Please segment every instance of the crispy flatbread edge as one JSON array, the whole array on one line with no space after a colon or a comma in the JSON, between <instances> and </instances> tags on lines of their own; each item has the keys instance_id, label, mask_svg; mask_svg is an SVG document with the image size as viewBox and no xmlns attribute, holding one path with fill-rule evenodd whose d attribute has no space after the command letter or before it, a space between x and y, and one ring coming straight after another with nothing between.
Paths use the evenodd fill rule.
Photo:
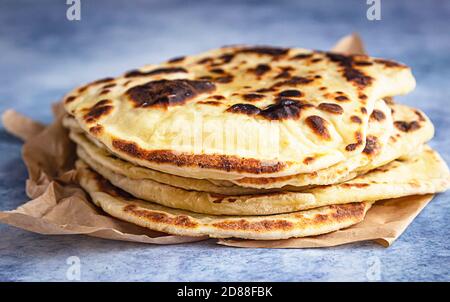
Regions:
<instances>
[{"instance_id":1,"label":"crispy flatbread edge","mask_svg":"<svg viewBox=\"0 0 450 302\"><path fill-rule=\"evenodd\" d=\"M230 181L207 179L197 179L173 175L134 165L118 158L110 158L109 153L104 146L96 145L96 141L82 131L77 122L67 116L63 121L65 127L71 129L69 137L99 162L120 174L124 174L131 178L148 178L188 190L204 191L226 195L238 195L280 191L303 191L314 185L328 185L347 181L398 158L419 151L423 143L431 139L434 133L434 128L428 117L420 110L399 104L391 104L393 111L395 108L395 115L400 121L404 119L409 120L413 117L419 119L415 121L421 125L420 130L416 130L410 133L397 130L397 136L401 135L402 137L391 137L391 142L386 145L383 151L370 162L366 159L361 161L354 157L345 164L341 163L321 171L313 173L296 175L278 178L259 178L255 179L245 178L234 181ZM103 156L96 154L102 152L109 155Z\"/></svg>"},{"instance_id":2,"label":"crispy flatbread edge","mask_svg":"<svg viewBox=\"0 0 450 302\"><path fill-rule=\"evenodd\" d=\"M271 215L305 210L335 204L344 204L362 200L367 201L374 201L412 195L435 193L446 190L450 183L450 173L447 166L439 154L426 145L420 153L404 159L395 161L371 172L344 183L326 186L321 186L301 192L289 192L267 193L252 195L244 195L226 196L202 192L185 190L149 180L140 180L132 179L109 170L87 157L77 162L77 167L89 167L106 179L116 187L129 193L137 198L172 208L213 215Z\"/></svg>"},{"instance_id":3,"label":"crispy flatbread edge","mask_svg":"<svg viewBox=\"0 0 450 302\"><path fill-rule=\"evenodd\" d=\"M93 202L111 216L144 227L154 230L176 235L191 236L208 236L212 238L236 238L262 240L269 240L284 239L317 235L331 232L348 227L362 221L373 202L358 202L342 205L333 205L309 210L277 215L263 216L218 216L201 214L169 208L152 203L136 199L122 192L110 184L98 174L87 168L78 168L79 180L81 185L89 194Z\"/></svg>"}]
</instances>

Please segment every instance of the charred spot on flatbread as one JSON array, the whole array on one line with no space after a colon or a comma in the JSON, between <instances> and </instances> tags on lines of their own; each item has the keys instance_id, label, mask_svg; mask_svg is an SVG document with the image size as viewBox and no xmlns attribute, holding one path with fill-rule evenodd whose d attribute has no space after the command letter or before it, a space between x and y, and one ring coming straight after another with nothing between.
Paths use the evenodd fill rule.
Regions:
<instances>
[{"instance_id":1,"label":"charred spot on flatbread","mask_svg":"<svg viewBox=\"0 0 450 302\"><path fill-rule=\"evenodd\" d=\"M249 115L254 115L259 114L261 110L257 107L255 105L249 104L242 104L238 103L240 104L235 104L230 107L226 110L227 112L244 114Z\"/></svg>"},{"instance_id":2,"label":"charred spot on flatbread","mask_svg":"<svg viewBox=\"0 0 450 302\"><path fill-rule=\"evenodd\" d=\"M329 140L331 136L327 128L327 122L322 118L319 116L313 115L306 118L305 121L311 130L312 129L315 134L326 140Z\"/></svg>"},{"instance_id":3,"label":"charred spot on flatbread","mask_svg":"<svg viewBox=\"0 0 450 302\"><path fill-rule=\"evenodd\" d=\"M292 119L296 119L300 117L300 113L302 109L306 108L313 107L311 104L303 103L299 101L295 100L287 99L281 98L283 99L278 100L276 104L269 105L259 113L259 114L267 119L272 120Z\"/></svg>"},{"instance_id":4,"label":"charred spot on flatbread","mask_svg":"<svg viewBox=\"0 0 450 302\"><path fill-rule=\"evenodd\" d=\"M355 136L356 142L348 145L346 146L345 150L349 152L353 151L359 147L363 142L362 135L360 132L355 132Z\"/></svg>"},{"instance_id":5,"label":"charred spot on flatbread","mask_svg":"<svg viewBox=\"0 0 450 302\"><path fill-rule=\"evenodd\" d=\"M168 60L167 62L170 63L180 63L185 60L186 57L184 56L179 56Z\"/></svg>"},{"instance_id":6,"label":"charred spot on flatbread","mask_svg":"<svg viewBox=\"0 0 450 302\"><path fill-rule=\"evenodd\" d=\"M68 104L69 103L73 102L76 98L76 96L69 96L65 98L64 103Z\"/></svg>"},{"instance_id":7,"label":"charred spot on flatbread","mask_svg":"<svg viewBox=\"0 0 450 302\"><path fill-rule=\"evenodd\" d=\"M127 78L145 76L150 76L162 74L179 73L185 73L189 72L184 68L180 67L169 67L165 68L159 68L148 71L133 70L128 72L123 76Z\"/></svg>"},{"instance_id":8,"label":"charred spot on flatbread","mask_svg":"<svg viewBox=\"0 0 450 302\"><path fill-rule=\"evenodd\" d=\"M373 81L372 77L366 74L361 70L355 67L356 63L355 58L359 56L345 55L334 53L328 52L324 54L333 62L337 63L342 67L341 71L344 78L345 78L356 86L360 88L364 88L371 85Z\"/></svg>"},{"instance_id":9,"label":"charred spot on flatbread","mask_svg":"<svg viewBox=\"0 0 450 302\"><path fill-rule=\"evenodd\" d=\"M294 60L303 60L308 59L312 57L313 57L314 54L312 53L302 53L295 55L289 59Z\"/></svg>"},{"instance_id":10,"label":"charred spot on flatbread","mask_svg":"<svg viewBox=\"0 0 450 302\"><path fill-rule=\"evenodd\" d=\"M245 98L243 99L250 102L258 101L264 98L265 96L262 94L252 93L248 93L250 94L245 94L241 97Z\"/></svg>"},{"instance_id":11,"label":"charred spot on flatbread","mask_svg":"<svg viewBox=\"0 0 450 302\"><path fill-rule=\"evenodd\" d=\"M351 122L359 124L362 124L362 121L360 117L355 115L354 115L350 117Z\"/></svg>"},{"instance_id":12,"label":"charred spot on flatbread","mask_svg":"<svg viewBox=\"0 0 450 302\"><path fill-rule=\"evenodd\" d=\"M301 76L293 76L293 77L287 80L280 81L274 84L272 88L286 86L291 86L304 85L312 83L314 80L315 79Z\"/></svg>"},{"instance_id":13,"label":"charred spot on flatbread","mask_svg":"<svg viewBox=\"0 0 450 302\"><path fill-rule=\"evenodd\" d=\"M285 48L273 47L266 46L262 47L249 47L243 48L237 52L244 53L251 53L261 55L268 55L273 57L277 57L285 55L289 52L289 49Z\"/></svg>"},{"instance_id":14,"label":"charred spot on flatbread","mask_svg":"<svg viewBox=\"0 0 450 302\"><path fill-rule=\"evenodd\" d=\"M301 91L293 89L288 89L290 90L285 90L280 92L278 95L281 97L299 97L303 96L303 93Z\"/></svg>"},{"instance_id":15,"label":"charred spot on flatbread","mask_svg":"<svg viewBox=\"0 0 450 302\"><path fill-rule=\"evenodd\" d=\"M398 129L403 132L411 132L416 130L420 128L421 127L419 123L420 122L414 121L409 122L403 121L395 121L394 124L396 127Z\"/></svg>"},{"instance_id":16,"label":"charred spot on flatbread","mask_svg":"<svg viewBox=\"0 0 450 302\"><path fill-rule=\"evenodd\" d=\"M343 109L340 105L332 103L321 103L317 108L320 110L328 112L334 114L343 114L344 110Z\"/></svg>"},{"instance_id":17,"label":"charred spot on flatbread","mask_svg":"<svg viewBox=\"0 0 450 302\"><path fill-rule=\"evenodd\" d=\"M381 149L378 139L376 136L369 135L366 139L366 144L364 150L363 148L363 153L367 155L374 155L378 153Z\"/></svg>"},{"instance_id":18,"label":"charred spot on flatbread","mask_svg":"<svg viewBox=\"0 0 450 302\"><path fill-rule=\"evenodd\" d=\"M211 82L207 81L201 81L182 79L176 80L164 80L152 81L145 84L136 86L131 88L126 91L126 94L135 107L145 108L148 107L165 107L184 104L188 100L192 99L199 94L213 91L215 89L215 85Z\"/></svg>"},{"instance_id":19,"label":"charred spot on flatbread","mask_svg":"<svg viewBox=\"0 0 450 302\"><path fill-rule=\"evenodd\" d=\"M92 107L83 109L84 115L83 114L83 119L88 123L92 123L97 121L104 116L108 115L113 109L112 102L113 101L105 99L98 102L94 105Z\"/></svg>"},{"instance_id":20,"label":"charred spot on flatbread","mask_svg":"<svg viewBox=\"0 0 450 302\"><path fill-rule=\"evenodd\" d=\"M266 108L261 109L251 104L235 104L230 107L225 111L233 113L238 113L250 115L259 116L269 120L299 119L301 110L305 108L309 108L313 107L313 105L298 101L284 98L279 98L275 104L268 105Z\"/></svg>"},{"instance_id":21,"label":"charred spot on flatbread","mask_svg":"<svg viewBox=\"0 0 450 302\"><path fill-rule=\"evenodd\" d=\"M255 75L259 77L263 75L271 70L271 67L269 65L265 64L259 64L253 68L251 68L248 70L250 73L254 73Z\"/></svg>"},{"instance_id":22,"label":"charred spot on flatbread","mask_svg":"<svg viewBox=\"0 0 450 302\"><path fill-rule=\"evenodd\" d=\"M370 116L370 119L373 121L381 121L385 119L386 117L384 113L380 110L374 109Z\"/></svg>"},{"instance_id":23,"label":"charred spot on flatbread","mask_svg":"<svg viewBox=\"0 0 450 302\"><path fill-rule=\"evenodd\" d=\"M387 67L405 68L407 68L408 67L402 64L391 60L383 59L375 59L374 61L379 64L381 64Z\"/></svg>"},{"instance_id":24,"label":"charred spot on flatbread","mask_svg":"<svg viewBox=\"0 0 450 302\"><path fill-rule=\"evenodd\" d=\"M99 125L95 125L97 126L90 127L89 130L90 133L96 136L101 134L103 130L103 126Z\"/></svg>"}]
</instances>

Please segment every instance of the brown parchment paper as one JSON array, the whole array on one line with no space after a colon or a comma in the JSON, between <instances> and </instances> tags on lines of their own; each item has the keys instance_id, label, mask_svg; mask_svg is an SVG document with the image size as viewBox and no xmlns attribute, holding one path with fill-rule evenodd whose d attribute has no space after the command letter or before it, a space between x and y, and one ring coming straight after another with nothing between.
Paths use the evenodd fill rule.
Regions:
<instances>
[{"instance_id":1,"label":"brown parchment paper","mask_svg":"<svg viewBox=\"0 0 450 302\"><path fill-rule=\"evenodd\" d=\"M86 194L76 183L74 170L75 150L73 143L69 140L67 130L62 127L63 106L59 103L53 106L55 121L48 126L32 120L12 110L7 110L2 116L3 125L7 131L23 140L22 156L30 175L26 182L26 192L31 200L12 211L0 211L0 222L33 232L51 235L81 234L108 239L157 244L174 244L204 240L208 237L189 237L169 235L144 228L113 218L95 207L89 200ZM346 229L319 236L268 241L226 239L218 240L219 244L238 247L279 248L293 248L326 247L361 241L373 240L385 246L392 244L434 196L426 195L424 196L411 196L378 202L372 206L363 222ZM357 34L352 34L341 39L331 50L344 53L364 53L363 43Z\"/></svg>"}]
</instances>

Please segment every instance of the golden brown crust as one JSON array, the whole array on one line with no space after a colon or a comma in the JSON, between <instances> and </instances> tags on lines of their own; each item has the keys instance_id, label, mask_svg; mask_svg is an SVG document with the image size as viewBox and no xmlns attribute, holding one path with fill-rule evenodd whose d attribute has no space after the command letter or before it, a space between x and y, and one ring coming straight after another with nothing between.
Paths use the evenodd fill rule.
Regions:
<instances>
[{"instance_id":1,"label":"golden brown crust","mask_svg":"<svg viewBox=\"0 0 450 302\"><path fill-rule=\"evenodd\" d=\"M141 148L136 144L132 142L119 139L112 139L112 145L115 150L123 152L132 157L135 158L161 164L166 163L171 163L177 166L190 167L197 167L227 171L244 172L256 174L265 173L274 173L280 171L284 168L285 163L277 162L263 162L259 160L250 158L240 158L235 156L219 155L203 155L176 153L169 150L145 150Z\"/></svg>"},{"instance_id":2,"label":"golden brown crust","mask_svg":"<svg viewBox=\"0 0 450 302\"><path fill-rule=\"evenodd\" d=\"M292 229L294 226L294 224L288 221L284 220L265 220L253 222L243 219L237 220L222 221L218 223L214 223L213 226L219 229L226 230L231 230L250 231L257 232L278 231L284 231Z\"/></svg>"},{"instance_id":3,"label":"golden brown crust","mask_svg":"<svg viewBox=\"0 0 450 302\"><path fill-rule=\"evenodd\" d=\"M124 212L129 213L133 215L147 220L152 222L159 223L169 224L186 228L195 228L198 224L190 220L188 216L181 215L174 217L170 217L163 213L154 211L146 210L139 210L136 205L131 204L127 205L123 208Z\"/></svg>"},{"instance_id":4,"label":"golden brown crust","mask_svg":"<svg viewBox=\"0 0 450 302\"><path fill-rule=\"evenodd\" d=\"M354 202L356 203L352 203L341 205L331 205L330 208L336 211L332 214L332 217L337 219L339 220L343 220L347 219L351 217L359 217L364 215L365 210L366 206L363 203L359 202Z\"/></svg>"}]
</instances>

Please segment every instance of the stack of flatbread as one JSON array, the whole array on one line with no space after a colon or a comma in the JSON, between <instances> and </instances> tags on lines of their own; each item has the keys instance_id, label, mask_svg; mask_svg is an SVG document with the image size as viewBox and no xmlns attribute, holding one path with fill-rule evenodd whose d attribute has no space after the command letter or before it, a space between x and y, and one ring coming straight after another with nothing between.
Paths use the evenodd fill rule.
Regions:
<instances>
[{"instance_id":1,"label":"stack of flatbread","mask_svg":"<svg viewBox=\"0 0 450 302\"><path fill-rule=\"evenodd\" d=\"M231 46L196 55L176 58L159 65L149 65L128 72L119 77L102 79L76 89L65 96L64 103L67 114L63 122L70 131L70 137L76 144L78 159L76 165L80 184L89 194L93 203L114 217L151 229L177 235L244 238L266 240L317 235L348 227L361 221L375 201L410 195L441 192L449 188L450 178L448 168L437 152L426 145L434 133L433 125L423 111L393 102L392 97L410 92L416 85L410 68L397 62L361 55L346 55L337 53L290 48Z\"/></svg>"}]
</instances>

